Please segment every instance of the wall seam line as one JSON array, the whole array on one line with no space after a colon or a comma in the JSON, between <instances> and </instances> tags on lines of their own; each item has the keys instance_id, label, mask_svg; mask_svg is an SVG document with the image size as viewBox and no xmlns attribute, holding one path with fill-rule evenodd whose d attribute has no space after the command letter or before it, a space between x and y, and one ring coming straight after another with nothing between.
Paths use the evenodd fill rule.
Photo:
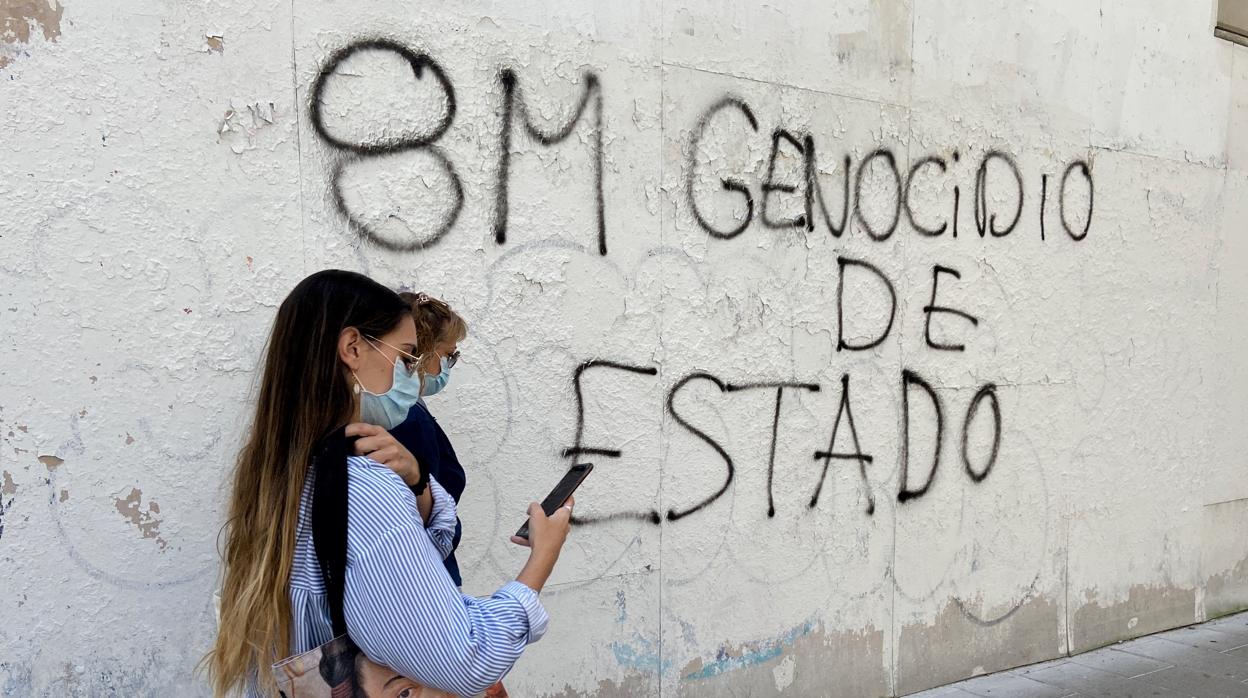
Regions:
<instances>
[{"instance_id":1,"label":"wall seam line","mask_svg":"<svg viewBox=\"0 0 1248 698\"><path fill-rule=\"evenodd\" d=\"M1073 653L1073 635L1070 620L1070 577L1069 573L1070 557L1070 517L1067 515L1065 548L1064 555L1064 577L1063 581L1064 591L1064 608L1066 644L1066 650L1065 655L1070 657Z\"/></svg>"},{"instance_id":2,"label":"wall seam line","mask_svg":"<svg viewBox=\"0 0 1248 698\"><path fill-rule=\"evenodd\" d=\"M778 87L844 99L863 102L875 105L903 109L909 109L908 105L890 101L832 91L780 81L771 81L738 74L685 64L675 61L662 60L662 66L680 68L685 70L735 79L767 86L774 88Z\"/></svg>"},{"instance_id":3,"label":"wall seam line","mask_svg":"<svg viewBox=\"0 0 1248 698\"><path fill-rule=\"evenodd\" d=\"M892 517L892 536L891 555L892 561L890 572L892 579L890 599L890 617L889 678L891 693L895 696L900 696L900 675L897 659L897 647L899 636L896 612L897 582L897 527L898 517L895 513ZM912 3L910 7L910 77L906 90L907 104L905 105L907 122L907 139L906 143L907 165L910 161L910 147L913 140L913 83L915 72L916 20L916 6ZM905 342L898 344L898 357L901 365L905 367ZM899 422L898 429L903 439L906 435L905 426ZM904 317L899 328L899 332L904 332ZM904 392L908 387L903 383L900 389ZM906 249L902 248L903 266ZM894 500L895 509L898 503Z\"/></svg>"},{"instance_id":4,"label":"wall seam line","mask_svg":"<svg viewBox=\"0 0 1248 698\"><path fill-rule=\"evenodd\" d=\"M291 15L290 20L290 51L292 74L292 100L295 117L295 130L294 134L297 156L299 227L301 250L302 277L308 274L306 234L306 211L303 192L304 180L302 165L302 133L301 110L299 101L298 76L295 29L296 25L296 0L290 0Z\"/></svg>"},{"instance_id":5,"label":"wall seam line","mask_svg":"<svg viewBox=\"0 0 1248 698\"><path fill-rule=\"evenodd\" d=\"M666 20L665 0L659 0L659 22L660 26L658 43L659 63L659 126L660 130L659 177L659 191L663 192L666 184L665 175L665 161L662 144L666 142L665 121L666 96L665 89L665 68L664 47L666 39ZM658 686L658 698L662 698L664 685L663 667L667 649L664 645L663 620L664 612L664 555L663 538L665 523L660 517L659 538L658 593L658 639L659 657L657 682ZM663 510L663 486L664 464L666 457L665 439L661 419L660 424L660 442L658 508L661 518ZM663 200L659 201L659 235L660 245L664 245L666 236ZM663 337L664 320L663 315L663 295L660 294L660 315L657 328L658 344L661 350L664 346ZM663 351L659 362L659 378L665 378L666 351ZM662 279L668 278L663 269L666 260L659 258Z\"/></svg>"}]
</instances>

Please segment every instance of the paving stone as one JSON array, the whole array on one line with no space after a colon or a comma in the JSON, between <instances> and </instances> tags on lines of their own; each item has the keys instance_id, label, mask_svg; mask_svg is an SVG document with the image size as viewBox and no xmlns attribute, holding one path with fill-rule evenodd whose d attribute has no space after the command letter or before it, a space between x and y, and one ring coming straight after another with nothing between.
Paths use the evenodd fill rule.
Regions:
<instances>
[{"instance_id":1,"label":"paving stone","mask_svg":"<svg viewBox=\"0 0 1248 698\"><path fill-rule=\"evenodd\" d=\"M1127 678L1133 678L1173 666L1171 663L1122 651L1116 648L1103 648L1103 649L1071 657L1070 662L1112 673Z\"/></svg>"},{"instance_id":2,"label":"paving stone","mask_svg":"<svg viewBox=\"0 0 1248 698\"><path fill-rule=\"evenodd\" d=\"M1211 630L1229 635L1235 638L1235 645L1242 645L1248 644L1248 621L1241 621L1237 616L1227 619L1221 619L1202 626Z\"/></svg>"},{"instance_id":3,"label":"paving stone","mask_svg":"<svg viewBox=\"0 0 1248 698\"><path fill-rule=\"evenodd\" d=\"M1216 619L1203 624L1204 627L1208 627L1226 632L1229 631L1235 631L1248 632L1248 612Z\"/></svg>"},{"instance_id":4,"label":"paving stone","mask_svg":"<svg viewBox=\"0 0 1248 698\"><path fill-rule=\"evenodd\" d=\"M1133 682L1118 675L1073 663L1067 663L1060 666L1034 672L1027 676L1032 679L1048 685L1073 691L1095 698L1130 698L1159 697L1170 698L1177 695L1168 689Z\"/></svg>"},{"instance_id":5,"label":"paving stone","mask_svg":"<svg viewBox=\"0 0 1248 698\"><path fill-rule=\"evenodd\" d=\"M1240 681L1213 676L1207 673L1176 666L1134 680L1132 681L1143 685L1165 687L1183 696L1198 696L1202 698L1245 698L1244 684Z\"/></svg>"},{"instance_id":6,"label":"paving stone","mask_svg":"<svg viewBox=\"0 0 1248 698\"><path fill-rule=\"evenodd\" d=\"M909 694L906 698L945 698L949 697L958 698L964 698L968 695L973 695L968 693L960 688L960 684L953 684L930 689L913 694Z\"/></svg>"},{"instance_id":7,"label":"paving stone","mask_svg":"<svg viewBox=\"0 0 1248 698\"><path fill-rule=\"evenodd\" d=\"M1248 633L1225 632L1215 629L1200 626L1177 629L1163 633L1156 636L1166 640L1204 649L1208 649L1221 652L1226 649L1241 646L1248 641L1243 639Z\"/></svg>"},{"instance_id":8,"label":"paving stone","mask_svg":"<svg viewBox=\"0 0 1248 698\"><path fill-rule=\"evenodd\" d=\"M1174 642L1158 637L1150 637L1117 647L1121 651L1147 657L1190 669L1207 673L1217 678L1241 680L1248 677L1248 665L1239 659L1211 650L1197 648Z\"/></svg>"},{"instance_id":9,"label":"paving stone","mask_svg":"<svg viewBox=\"0 0 1248 698\"><path fill-rule=\"evenodd\" d=\"M1019 667L1010 671L1017 675L1026 676L1034 672L1056 667L1069 663L1071 661L1066 658L1061 658L1023 667Z\"/></svg>"},{"instance_id":10,"label":"paving stone","mask_svg":"<svg viewBox=\"0 0 1248 698\"><path fill-rule=\"evenodd\" d=\"M1248 632L1248 612L1196 626L1179 629L1125 642L1069 658L1061 658L996 674L980 677L917 694L912 698L995 698L999 697L1022 698L1248 698L1248 642L1243 641Z\"/></svg>"},{"instance_id":11,"label":"paving stone","mask_svg":"<svg viewBox=\"0 0 1248 698\"><path fill-rule=\"evenodd\" d=\"M980 677L962 682L958 686L962 689L977 696L994 698L1024 696L1031 698L1063 698L1070 694L1068 690L1044 684L1011 672L1004 672Z\"/></svg>"}]
</instances>

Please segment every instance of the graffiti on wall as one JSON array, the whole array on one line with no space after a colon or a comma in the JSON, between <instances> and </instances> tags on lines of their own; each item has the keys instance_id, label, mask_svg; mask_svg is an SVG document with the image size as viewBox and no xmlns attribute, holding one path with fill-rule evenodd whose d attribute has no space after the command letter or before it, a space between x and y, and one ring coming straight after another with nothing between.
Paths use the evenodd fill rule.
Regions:
<instances>
[{"instance_id":1,"label":"graffiti on wall","mask_svg":"<svg viewBox=\"0 0 1248 698\"><path fill-rule=\"evenodd\" d=\"M454 123L457 107L455 88L446 71L432 57L391 39L371 39L350 44L333 53L318 71L310 93L309 121L320 141L340 155L329 176L333 205L355 233L369 242L394 252L415 252L435 245L453 229L465 204L461 180L452 161L438 143ZM738 237L756 222L767 229L799 228L814 232L818 220L836 238L848 231L851 218L874 241L889 240L905 222L922 238L958 237L963 185L954 185L949 214L925 218L916 212L911 195L916 182L943 175L964 156L959 152L921 154L904 174L899 168L897 155L889 148L875 148L856 164L848 153L841 159L841 191L827 193L819 183L815 136L774 128L766 173L756 193L740 177L721 175L721 188L739 196L745 211L732 228L717 227L707 219L694 194L699 147L712 120L738 114L753 132L759 131L759 122L748 102L730 94L710 106L699 117L692 132L685 171L685 196L694 220L709 237L726 240ZM429 76L442 93L442 113L427 132L358 141L338 135L326 125L323 94L346 60L366 52L390 52L406 63L417 81ZM383 158L415 149L432 155L450 180L448 210L435 229L405 242L391 240L360 219L343 196L342 179L346 167L363 158ZM567 141L582 123L588 131L594 189L598 254L608 254L608 235L603 187L604 88L595 72L582 75L580 95L569 120L547 131L532 120L524 99L520 76L511 68L501 68L496 75L502 103L498 129L492 217L494 238L499 246L507 243L513 136L518 131L546 148ZM1027 196L1026 179L1012 154L990 149L980 157L971 191L976 235L1003 238L1014 232L1021 222ZM1076 158L1057 177L1056 191L1049 194L1050 173L1040 174L1038 216L1041 239L1046 239L1050 196L1056 196L1058 224L1072 240L1083 241L1091 227L1094 201L1091 162ZM776 181L776 162L785 148L797 151L803 163L801 214L777 218L773 205L775 193L796 194L799 186ZM869 173L882 165L893 186L892 207L883 220L870 220L860 202ZM988 193L993 162L1000 164L1016 194L1013 211L994 211ZM1073 187L1083 187L1086 210L1080 215L1070 201ZM829 204L839 201L840 217L829 212Z\"/></svg>"},{"instance_id":2,"label":"graffiti on wall","mask_svg":"<svg viewBox=\"0 0 1248 698\"><path fill-rule=\"evenodd\" d=\"M932 240L972 235L987 241L1018 237L1029 205L1035 209L1040 239L1047 242L1055 229L1075 245L1087 239L1092 224L1095 198L1092 162L1076 156L1054 172L1025 172L1013 154L992 148L972 159L960 149L915 154L910 165L891 147L876 147L857 160L848 152L835 161L830 190L819 179L826 174L815 135L775 125L763 172L703 172L699 156L713 127L758 133L764 128L748 100L729 93L707 105L688 130L681 197L695 225L712 243L736 239L752 229L822 231L837 239L860 230L870 242L881 243L910 230L916 238ZM437 245L451 233L467 203L456 165L439 143L454 123L457 107L455 87L446 70L432 56L390 39L356 41L334 52L319 69L310 92L310 122L316 137L335 155L328 179L331 202L353 233L366 242L396 253L415 253ZM957 467L971 484L984 482L996 468L1006 418L996 384L984 381L964 404L951 405L920 372L903 366L897 376L900 392L899 483L890 496L903 505L928 495L941 468ZM588 149L596 239L591 242L598 256L608 256L610 236L604 194L604 113L609 89L593 71L584 73L568 116L549 128L532 119L521 74L504 66L494 74L499 106L496 141L487 145L494 160L492 190L480 205L488 206L494 244L507 246L513 151L524 138L545 149L580 136L579 143ZM394 55L411 71L412 77L436 85L435 118L423 132L354 139L339 134L326 123L323 98L349 58L370 52ZM433 227L401 241L383 234L353 209L343 191L344 170L363 160L387 158L410 150L429 154L448 182L444 212ZM705 371L691 371L664 387L666 413L680 430L722 464L722 478L664 511L648 507L579 518L581 524L630 519L656 524L679 521L714 505L732 486L738 468L728 448L678 409L678 397L697 383L712 386L724 395L763 390L773 395L765 508L770 518L778 511L773 484L785 395L825 390L819 383L797 381L741 382ZM897 335L898 296L893 278L869 260L837 256L836 352L870 352ZM874 514L879 493L869 477L876 458L866 450L854 416L851 375L840 375L838 408L825 446L811 451L816 473L801 499L808 509L816 508L833 462L846 462L856 469L868 517ZM615 371L657 381L660 366L591 358L576 366L570 380L576 408L575 441L561 451L565 459L623 457L622 445L585 442L585 374ZM982 319L941 300L941 282L961 281L962 273L949 264L930 265L930 293L921 309L923 346L934 352L966 353L966 344L935 332L933 318L948 318L977 327ZM846 278L853 285L873 284L882 290L888 318L870 337L847 336ZM930 462L916 462L911 448L915 401L925 401L934 422ZM945 208L922 207L916 203L916 187L945 186L958 163L970 161L973 181L955 181ZM712 203L699 198L698 183L710 178L727 197ZM990 438L973 448L970 428L981 419L989 420ZM940 462L946 439L953 439L960 462L952 467ZM800 166L796 176L781 177L777 167L795 157ZM884 208L863 203L882 181ZM717 223L711 209L730 209L732 223ZM990 196L990 190L1011 192L1004 204ZM973 219L973 226L959 227L964 217Z\"/></svg>"}]
</instances>

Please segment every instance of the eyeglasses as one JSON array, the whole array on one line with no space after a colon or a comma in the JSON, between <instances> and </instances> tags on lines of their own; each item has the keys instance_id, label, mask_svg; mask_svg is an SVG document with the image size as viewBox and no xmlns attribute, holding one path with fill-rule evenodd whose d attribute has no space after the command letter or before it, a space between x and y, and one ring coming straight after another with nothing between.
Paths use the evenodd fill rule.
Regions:
<instances>
[{"instance_id":1,"label":"eyeglasses","mask_svg":"<svg viewBox=\"0 0 1248 698\"><path fill-rule=\"evenodd\" d=\"M408 377L415 376L419 369L421 362L419 358L380 339L373 337L363 335L369 345L384 356L386 355L372 343L377 342L390 348L395 350L403 360L404 369Z\"/></svg>"},{"instance_id":2,"label":"eyeglasses","mask_svg":"<svg viewBox=\"0 0 1248 698\"><path fill-rule=\"evenodd\" d=\"M447 368L451 368L455 366L461 355L461 353L458 349L445 357L447 362Z\"/></svg>"}]
</instances>

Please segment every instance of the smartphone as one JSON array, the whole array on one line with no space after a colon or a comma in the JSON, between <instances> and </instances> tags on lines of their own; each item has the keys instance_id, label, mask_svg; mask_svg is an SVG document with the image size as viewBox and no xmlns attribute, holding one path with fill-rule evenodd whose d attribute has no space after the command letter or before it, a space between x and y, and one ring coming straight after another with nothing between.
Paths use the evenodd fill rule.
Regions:
<instances>
[{"instance_id":1,"label":"smartphone","mask_svg":"<svg viewBox=\"0 0 1248 698\"><path fill-rule=\"evenodd\" d=\"M594 467L592 463L582 463L572 467L552 490L542 503L542 508L547 516L553 515L567 500L575 491L585 479ZM521 538L528 539L529 535L529 521L527 520L514 535Z\"/></svg>"}]
</instances>

